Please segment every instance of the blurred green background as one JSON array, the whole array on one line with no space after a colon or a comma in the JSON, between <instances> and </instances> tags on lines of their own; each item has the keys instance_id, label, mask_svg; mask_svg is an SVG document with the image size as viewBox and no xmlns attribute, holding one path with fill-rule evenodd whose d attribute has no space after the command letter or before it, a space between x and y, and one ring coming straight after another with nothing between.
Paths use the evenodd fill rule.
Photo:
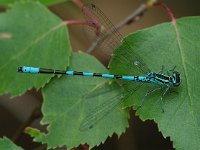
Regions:
<instances>
[{"instance_id":1,"label":"blurred green background","mask_svg":"<svg viewBox=\"0 0 200 150\"><path fill-rule=\"evenodd\" d=\"M31 90L24 95L20 97L13 98L11 101L9 98L9 94L0 97L0 137L5 136L15 140L18 145L20 145L26 149L31 149L35 150L44 149L46 148L32 142L32 139L28 136L24 134L19 136L18 130L23 127L23 123L29 123L31 126L36 127L42 130L46 130L38 124L42 116L34 114L32 121L28 122L31 115L34 109L40 108L42 103L42 99L40 93L35 91L36 90ZM93 148L97 150L101 149L108 150L153 150L157 149L168 150L173 149L172 144L169 138L163 138L162 134L158 130L157 125L152 121L142 122L139 118L134 116L134 112L131 110L130 128L125 131L127 132L118 137L114 134L111 138L108 138L106 142L98 147ZM146 2L143 0L95 0L91 1L82 1L85 3L91 2L98 6L113 23L116 24L128 15L138 7L141 3ZM125 25L120 31L124 37L127 35L138 30L165 22L170 21L170 19L164 10L158 7L154 7L156 8L149 9L139 21L135 23L129 25ZM171 0L161 1L166 3L172 10L177 18L188 16L195 16L200 15L200 11L199 6L200 2L196 0L175 0L177 1ZM72 2L67 2L48 7L51 11L64 20L69 20L82 19L83 15L80 9L75 6ZM80 50L87 50L91 43L86 36L83 31L81 25L69 25L69 32L73 50L75 51ZM108 59L101 56L97 56L105 65L108 61ZM6 10L2 8L0 9L2 12ZM64 149L63 147L58 149Z\"/></svg>"}]
</instances>

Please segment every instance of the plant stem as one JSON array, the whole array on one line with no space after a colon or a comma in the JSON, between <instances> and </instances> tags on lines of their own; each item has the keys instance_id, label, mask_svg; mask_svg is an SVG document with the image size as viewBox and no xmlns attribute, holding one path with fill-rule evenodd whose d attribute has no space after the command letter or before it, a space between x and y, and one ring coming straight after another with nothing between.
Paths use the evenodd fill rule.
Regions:
<instances>
[{"instance_id":1,"label":"plant stem","mask_svg":"<svg viewBox=\"0 0 200 150\"><path fill-rule=\"evenodd\" d=\"M161 2L157 2L153 3L153 6L157 6L163 8L167 13L170 17L172 21L175 21L176 20L175 16L170 8L165 4Z\"/></svg>"},{"instance_id":2,"label":"plant stem","mask_svg":"<svg viewBox=\"0 0 200 150\"><path fill-rule=\"evenodd\" d=\"M111 30L106 31L106 32L100 39L97 35L96 41L95 39L93 43L92 43L90 47L87 51L89 53L90 53L96 49L99 45L100 44L106 40L109 36L113 36L111 35L113 34L122 27L127 24L133 23L139 20L147 9L148 8L146 4L144 4L146 3L142 4L135 10L131 13L125 18L117 24L110 29Z\"/></svg>"},{"instance_id":3,"label":"plant stem","mask_svg":"<svg viewBox=\"0 0 200 150\"><path fill-rule=\"evenodd\" d=\"M85 14L91 19L87 20L84 21L86 21L85 25L86 24L90 26L95 28L96 30L96 34L98 35L100 31L100 25L98 21L99 20L97 20L95 15L91 13L91 11L86 7L84 5L80 0L72 0L72 2L80 8L83 12Z\"/></svg>"}]
</instances>

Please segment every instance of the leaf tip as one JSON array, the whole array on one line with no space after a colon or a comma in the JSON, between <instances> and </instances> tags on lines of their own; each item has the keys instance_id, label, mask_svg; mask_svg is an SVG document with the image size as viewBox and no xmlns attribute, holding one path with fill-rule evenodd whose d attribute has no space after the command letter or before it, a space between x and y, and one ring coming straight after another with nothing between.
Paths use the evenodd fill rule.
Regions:
<instances>
[{"instance_id":1,"label":"leaf tip","mask_svg":"<svg viewBox=\"0 0 200 150\"><path fill-rule=\"evenodd\" d=\"M24 131L26 133L33 137L35 137L39 135L41 135L41 134L40 130L36 129L37 128L26 127Z\"/></svg>"}]
</instances>

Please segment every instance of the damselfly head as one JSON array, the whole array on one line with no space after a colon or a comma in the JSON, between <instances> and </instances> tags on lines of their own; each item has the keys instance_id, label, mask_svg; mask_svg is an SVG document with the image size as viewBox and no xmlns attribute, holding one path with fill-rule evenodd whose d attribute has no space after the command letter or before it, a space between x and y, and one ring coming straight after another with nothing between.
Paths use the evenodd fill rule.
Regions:
<instances>
[{"instance_id":1,"label":"damselfly head","mask_svg":"<svg viewBox=\"0 0 200 150\"><path fill-rule=\"evenodd\" d=\"M178 87L180 85L181 81L180 77L180 73L176 71L173 71L172 77L173 79L172 83L173 81L173 85Z\"/></svg>"}]
</instances>

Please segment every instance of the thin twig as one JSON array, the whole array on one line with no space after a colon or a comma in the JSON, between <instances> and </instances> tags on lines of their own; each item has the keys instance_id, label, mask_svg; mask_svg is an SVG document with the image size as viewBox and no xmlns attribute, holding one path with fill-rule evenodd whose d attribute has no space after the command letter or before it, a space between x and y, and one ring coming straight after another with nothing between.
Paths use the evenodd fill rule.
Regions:
<instances>
[{"instance_id":1,"label":"thin twig","mask_svg":"<svg viewBox=\"0 0 200 150\"><path fill-rule=\"evenodd\" d=\"M93 51L103 42L110 36L125 25L128 24L133 23L141 19L142 16L147 9L153 6L157 6L163 8L167 13L170 17L174 25L175 23L176 25L176 20L175 16L170 8L165 4L161 2L157 2L157 0L153 1L149 1L143 4L142 4L134 11L121 21L108 31L106 32L104 36L100 38L97 36L93 43L92 43L90 47L87 51L89 53L91 53Z\"/></svg>"},{"instance_id":2,"label":"thin twig","mask_svg":"<svg viewBox=\"0 0 200 150\"><path fill-rule=\"evenodd\" d=\"M147 9L147 8L146 4L141 4L136 10L131 13L125 18L119 22L119 23L115 25L116 30L118 30L122 27L127 24L133 23L141 19L142 16Z\"/></svg>"},{"instance_id":3,"label":"thin twig","mask_svg":"<svg viewBox=\"0 0 200 150\"><path fill-rule=\"evenodd\" d=\"M142 4L134 11L121 21L110 29L110 30L107 31L104 36L100 38L97 36L95 40L87 51L89 53L91 53L93 51L103 42L110 36L122 27L127 24L133 23L139 20L147 9L148 8L145 2L144 4Z\"/></svg>"},{"instance_id":4,"label":"thin twig","mask_svg":"<svg viewBox=\"0 0 200 150\"><path fill-rule=\"evenodd\" d=\"M99 20L97 20L95 15L91 13L91 11L86 7L84 5L80 0L72 0L73 3L81 9L84 13L85 14L90 18L89 20L85 20L87 25L92 27L96 29L97 36L99 34L100 30L100 25L98 21Z\"/></svg>"},{"instance_id":5,"label":"thin twig","mask_svg":"<svg viewBox=\"0 0 200 150\"><path fill-rule=\"evenodd\" d=\"M161 2L155 2L153 5L153 6L157 6L162 8L166 11L170 18L173 22L176 21L176 18L171 9L165 4Z\"/></svg>"}]
</instances>

